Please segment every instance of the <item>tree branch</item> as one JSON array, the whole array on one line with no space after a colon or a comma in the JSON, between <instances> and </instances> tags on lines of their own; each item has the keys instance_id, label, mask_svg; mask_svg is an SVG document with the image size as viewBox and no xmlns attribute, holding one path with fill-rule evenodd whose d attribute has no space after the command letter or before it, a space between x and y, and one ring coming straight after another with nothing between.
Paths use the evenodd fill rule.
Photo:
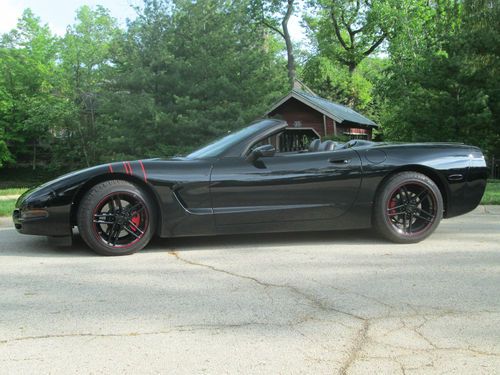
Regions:
<instances>
[{"instance_id":1,"label":"tree branch","mask_svg":"<svg viewBox=\"0 0 500 375\"><path fill-rule=\"evenodd\" d=\"M335 34L337 38L342 46L346 51L350 49L349 48L342 37L336 18L334 9L331 9L331 13L330 11L332 21L333 23Z\"/></svg>"},{"instance_id":2,"label":"tree branch","mask_svg":"<svg viewBox=\"0 0 500 375\"><path fill-rule=\"evenodd\" d=\"M364 25L358 29L352 30L352 34L355 35L360 32L361 32L365 29L366 25Z\"/></svg>"},{"instance_id":3,"label":"tree branch","mask_svg":"<svg viewBox=\"0 0 500 375\"><path fill-rule=\"evenodd\" d=\"M354 49L354 35L352 31L349 23L345 21L344 14L344 13L342 10L340 14L341 21L348 33L350 41L350 49Z\"/></svg>"},{"instance_id":4,"label":"tree branch","mask_svg":"<svg viewBox=\"0 0 500 375\"><path fill-rule=\"evenodd\" d=\"M285 36L283 32L278 28L270 23L264 19L261 20L261 21L263 25L276 32L282 37L285 38Z\"/></svg>"},{"instance_id":5,"label":"tree branch","mask_svg":"<svg viewBox=\"0 0 500 375\"><path fill-rule=\"evenodd\" d=\"M386 36L386 35L384 32L381 37L366 51L362 54L365 56L368 56L385 40Z\"/></svg>"}]
</instances>

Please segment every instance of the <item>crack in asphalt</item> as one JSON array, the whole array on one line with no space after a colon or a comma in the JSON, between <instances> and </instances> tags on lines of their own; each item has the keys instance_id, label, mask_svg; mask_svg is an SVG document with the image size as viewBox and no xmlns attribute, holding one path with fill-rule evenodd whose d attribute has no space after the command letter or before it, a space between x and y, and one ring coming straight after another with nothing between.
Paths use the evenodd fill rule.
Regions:
<instances>
[{"instance_id":1,"label":"crack in asphalt","mask_svg":"<svg viewBox=\"0 0 500 375\"><path fill-rule=\"evenodd\" d=\"M348 369L356 359L363 346L366 339L367 333L370 323L370 319L354 314L327 306L320 300L310 294L306 293L295 287L287 284L277 284L265 282L251 276L239 274L209 265L202 263L196 262L183 258L175 251L170 251L169 254L173 256L178 260L184 263L191 265L205 268L234 277L251 281L265 288L277 288L286 289L306 300L312 304L315 307L323 311L334 312L347 316L362 322L362 326L358 333L353 346L347 353L347 360L345 364L341 366L340 374L345 374ZM330 351L329 349L325 348L323 349Z\"/></svg>"},{"instance_id":2,"label":"crack in asphalt","mask_svg":"<svg viewBox=\"0 0 500 375\"><path fill-rule=\"evenodd\" d=\"M209 265L193 261L180 257L176 251L170 251L169 254L173 256L178 260L187 264L205 268L234 277L252 281L265 288L277 288L286 289L306 300L311 303L311 305L323 311L334 312L351 317L355 319L363 321L367 318L354 314L327 306L320 300L313 296L291 285L285 284L277 284L265 282L251 276L239 274L219 268Z\"/></svg>"},{"instance_id":3,"label":"crack in asphalt","mask_svg":"<svg viewBox=\"0 0 500 375\"><path fill-rule=\"evenodd\" d=\"M310 279L311 281L316 283L321 286L333 289L334 290L338 291L345 294L349 294L363 298L374 302L390 309L395 309L396 307L392 305L382 301L374 297L368 296L364 294L352 291L347 289L348 288L337 287L330 284L324 283L314 279Z\"/></svg>"},{"instance_id":4,"label":"crack in asphalt","mask_svg":"<svg viewBox=\"0 0 500 375\"><path fill-rule=\"evenodd\" d=\"M362 353L364 346L369 342L379 345L407 351L428 353L432 356L439 351L453 351L474 353L480 355L500 357L500 353L496 353L477 350L470 347L464 348L439 347L418 330L432 318L437 318L456 315L474 314L474 312L457 311L426 306L417 306L406 302L401 302L412 310L415 314L393 316L389 313L383 316L375 317L365 317L328 306L321 300L291 285L266 282L252 276L240 274L210 265L182 258L175 250L167 253L174 256L177 260L190 265L204 268L233 277L251 281L264 288L278 288L287 290L307 301L314 307L322 311L335 312L354 319L362 324L355 336L351 347L346 353L347 358L339 370L339 375L346 375L354 363L362 358L373 358ZM369 335L370 326L373 322L393 318L399 318L401 322L400 326L387 332L382 337L406 328L412 331L429 345L429 349L411 348L387 344L378 341ZM346 294L350 294L361 297L389 308L395 309L396 307L375 298L334 286L328 284L328 287ZM383 357L383 359L396 363L403 374L414 368L406 368L399 358L406 354L396 355ZM411 327L403 320L414 317L424 318L424 322L416 326ZM317 342L293 326L300 323L287 324L305 338L313 342ZM437 311L434 313L427 313L419 311L419 307L423 307ZM315 320L322 321L311 317L300 321ZM319 345L330 353L331 350L323 345ZM491 311L479 311L475 313L491 313ZM430 366L434 366L434 357L431 361ZM422 366L429 367L428 363ZM322 283L312 280L321 285Z\"/></svg>"},{"instance_id":5,"label":"crack in asphalt","mask_svg":"<svg viewBox=\"0 0 500 375\"><path fill-rule=\"evenodd\" d=\"M169 334L175 332L215 331L219 331L229 329L241 328L253 326L280 327L288 327L297 325L312 319L306 318L293 322L284 324L274 323L247 322L232 324L202 324L175 326L169 329L164 330L137 332L111 333L95 333L89 332L77 333L57 334L47 335L27 336L17 337L9 339L0 340L0 344L5 344L19 341L36 340L59 338L86 337L98 338L101 337L132 337Z\"/></svg>"},{"instance_id":6,"label":"crack in asphalt","mask_svg":"<svg viewBox=\"0 0 500 375\"><path fill-rule=\"evenodd\" d=\"M421 332L422 327L433 319L438 319L444 317L475 314L472 312L466 312L438 309L427 306L425 308L433 308L433 312L420 312L416 306L401 302L411 308L413 314L394 316L390 313L375 317L365 317L335 308L328 305L322 300L292 285L266 282L253 276L240 274L210 265L182 258L175 250L168 253L181 262L252 282L262 287L272 301L272 297L269 292L270 287L288 291L306 301L308 305L318 310L337 313L352 319L350 325L346 324L349 320L345 322L318 318L308 315L294 321L283 323L244 322L235 324L202 324L174 326L164 330L137 332L109 333L100 333L84 332L18 337L4 340L0 340L0 344L5 344L22 341L64 338L88 337L92 340L97 338L116 337L129 337L170 334L174 332L219 331L255 326L280 327L289 327L310 342L318 345L328 353L339 351L304 333L298 326L308 321L329 322L341 325L352 330L357 330L346 349L341 351L344 355L344 360L339 365L339 374L344 375L348 374L356 362L361 360L378 359L392 362L400 368L401 373L405 374L409 370L433 367L441 352L451 352L466 353L491 357L500 357L500 353L485 351L474 348L469 344L465 347L440 347ZM411 331L428 344L428 348L413 348L381 342L378 338L385 337L404 329ZM397 327L393 328L382 334L370 333L372 325L379 321L395 318L401 322ZM403 358L409 353L424 353L430 357L420 366L405 366ZM392 348L387 356L374 357L365 352L365 348L369 343L381 347ZM371 297L329 285L330 287L343 293L356 295L392 308L396 307ZM404 319L420 318L424 320L412 324ZM325 361L326 359L310 357L311 361ZM478 311L477 314L492 313L492 311ZM400 349L401 353L393 352Z\"/></svg>"},{"instance_id":7,"label":"crack in asphalt","mask_svg":"<svg viewBox=\"0 0 500 375\"><path fill-rule=\"evenodd\" d=\"M348 357L346 361L340 369L339 374L343 375L347 374L349 369L357 360L368 338L368 332L370 325L369 320L364 320L362 326L358 332L354 341L353 347L352 347Z\"/></svg>"}]
</instances>

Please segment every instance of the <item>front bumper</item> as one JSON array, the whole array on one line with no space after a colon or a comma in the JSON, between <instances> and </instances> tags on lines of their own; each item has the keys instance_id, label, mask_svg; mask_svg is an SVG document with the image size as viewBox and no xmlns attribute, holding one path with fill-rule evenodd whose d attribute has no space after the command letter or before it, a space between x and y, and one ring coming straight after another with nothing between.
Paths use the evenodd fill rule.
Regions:
<instances>
[{"instance_id":1,"label":"front bumper","mask_svg":"<svg viewBox=\"0 0 500 375\"><path fill-rule=\"evenodd\" d=\"M15 228L20 233L33 235L56 236L68 236L71 234L70 215L70 205L56 206L39 206L37 200L29 197L21 197L16 204L16 208L13 212L12 216Z\"/></svg>"}]
</instances>

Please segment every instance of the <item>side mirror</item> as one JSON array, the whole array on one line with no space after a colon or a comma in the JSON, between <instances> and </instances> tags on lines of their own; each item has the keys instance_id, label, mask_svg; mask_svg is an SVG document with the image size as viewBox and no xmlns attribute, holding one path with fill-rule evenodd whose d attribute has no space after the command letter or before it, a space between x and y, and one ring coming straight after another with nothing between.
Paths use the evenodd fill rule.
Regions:
<instances>
[{"instance_id":1,"label":"side mirror","mask_svg":"<svg viewBox=\"0 0 500 375\"><path fill-rule=\"evenodd\" d=\"M275 155L276 151L276 150L273 145L267 144L258 147L251 151L247 157L246 160L250 162L254 162L258 160L259 158L264 157L270 157Z\"/></svg>"}]
</instances>

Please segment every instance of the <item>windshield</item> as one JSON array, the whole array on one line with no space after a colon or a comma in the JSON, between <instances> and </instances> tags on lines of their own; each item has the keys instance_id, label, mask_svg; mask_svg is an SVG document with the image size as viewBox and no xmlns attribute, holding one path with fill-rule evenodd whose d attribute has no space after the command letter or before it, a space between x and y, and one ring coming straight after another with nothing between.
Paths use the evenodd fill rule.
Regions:
<instances>
[{"instance_id":1,"label":"windshield","mask_svg":"<svg viewBox=\"0 0 500 375\"><path fill-rule=\"evenodd\" d=\"M255 133L257 129L262 126L261 122L242 129L234 133L231 133L222 138L217 140L198 150L186 156L186 158L191 159L198 159L216 157L222 154L226 150L235 145L246 138L253 133Z\"/></svg>"}]
</instances>

